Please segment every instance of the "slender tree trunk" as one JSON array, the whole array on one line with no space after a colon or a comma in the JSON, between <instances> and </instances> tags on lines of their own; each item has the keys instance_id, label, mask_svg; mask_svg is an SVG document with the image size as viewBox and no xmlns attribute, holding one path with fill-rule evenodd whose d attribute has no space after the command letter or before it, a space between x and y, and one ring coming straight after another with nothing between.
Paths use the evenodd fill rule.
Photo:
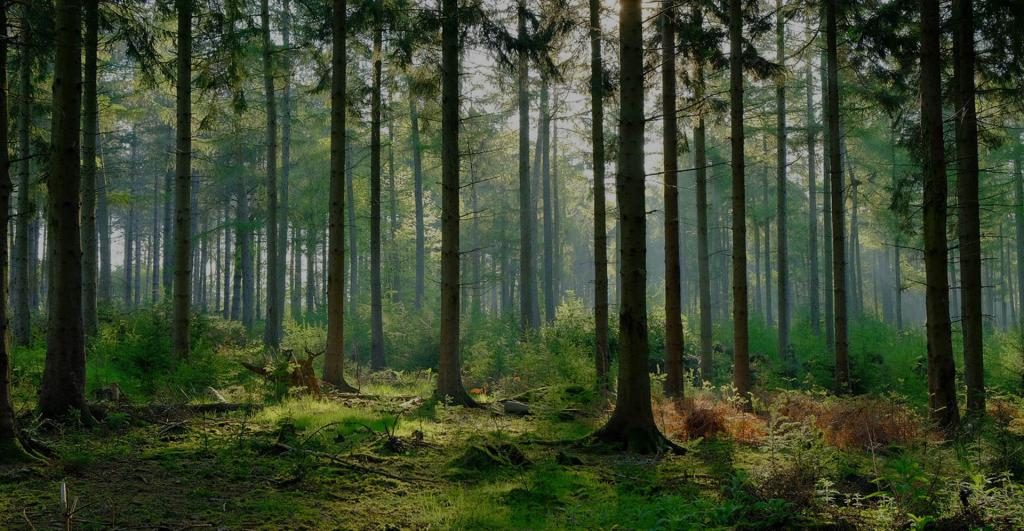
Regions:
<instances>
[{"instance_id":1,"label":"slender tree trunk","mask_svg":"<svg viewBox=\"0 0 1024 531\"><path fill-rule=\"evenodd\" d=\"M591 45L591 74L590 78L592 154L594 189L593 194L594 208L594 225L593 229L595 282L594 289L595 345L595 362L598 388L602 393L607 392L610 386L610 359L608 335L608 271L605 193L605 143L603 126L604 120L604 71L601 45L600 0L589 0L590 35Z\"/></svg>"},{"instance_id":2,"label":"slender tree trunk","mask_svg":"<svg viewBox=\"0 0 1024 531\"><path fill-rule=\"evenodd\" d=\"M356 200L353 183L353 170L352 166L346 166L345 171L347 201L347 213L349 244L349 276L350 280L349 295L350 310L354 318L358 318L358 308L360 288L359 279L358 228L356 222ZM346 136L345 140L346 144L345 148L348 160L352 160L352 151L350 142ZM312 270L313 259L310 255L309 264ZM315 250L311 250L309 255L314 254Z\"/></svg>"},{"instance_id":3,"label":"slender tree trunk","mask_svg":"<svg viewBox=\"0 0 1024 531\"><path fill-rule=\"evenodd\" d=\"M459 222L459 180L459 73L460 29L458 0L442 0L442 118L442 217L441 284L441 320L437 395L447 401L463 405L475 405L462 385L459 351Z\"/></svg>"},{"instance_id":4,"label":"slender tree trunk","mask_svg":"<svg viewBox=\"0 0 1024 531\"><path fill-rule=\"evenodd\" d=\"M542 82L541 92L540 129L541 133L539 139L541 146L541 178L543 221L543 282L545 317L546 323L553 323L555 318L554 260L552 187L551 180L550 139L551 118L550 105L550 81L545 78Z\"/></svg>"},{"instance_id":5,"label":"slender tree trunk","mask_svg":"<svg viewBox=\"0 0 1024 531\"><path fill-rule=\"evenodd\" d=\"M176 0L177 22L177 130L175 192L175 261L173 293L173 309L172 339L175 353L182 358L188 357L190 352L190 329L191 307L190 293L191 281L192 234L190 230L191 208L191 116L192 0Z\"/></svg>"},{"instance_id":6,"label":"slender tree trunk","mask_svg":"<svg viewBox=\"0 0 1024 531\"><path fill-rule=\"evenodd\" d=\"M376 26L373 31L373 47L372 54L373 60L371 107L371 143L370 208L371 306L371 370L377 371L385 368L383 323L381 262L381 95L382 73L382 31L379 21L375 21Z\"/></svg>"},{"instance_id":7,"label":"slender tree trunk","mask_svg":"<svg viewBox=\"0 0 1024 531\"><path fill-rule=\"evenodd\" d=\"M416 259L415 307L418 311L422 307L425 288L425 237L423 191L422 158L419 129L418 106L418 98L412 93L411 82L410 85L409 103L410 107L410 141L412 153L412 159L414 186L415 219Z\"/></svg>"},{"instance_id":8,"label":"slender tree trunk","mask_svg":"<svg viewBox=\"0 0 1024 531\"><path fill-rule=\"evenodd\" d=\"M920 83L921 99L922 143L925 151L923 165L924 189L924 212L923 234L925 249L926 290L929 402L932 420L944 429L953 430L960 423L955 384L955 372L949 312L949 281L946 270L947 254L946 232L947 212L947 182L943 135L942 98L941 86L940 9L938 0L921 0L921 45L920 54L921 76Z\"/></svg>"},{"instance_id":9,"label":"slender tree trunk","mask_svg":"<svg viewBox=\"0 0 1024 531\"><path fill-rule=\"evenodd\" d=\"M240 286L240 319L246 330L251 331L254 323L254 298L253 257L252 244L253 236L251 224L247 183L243 171L238 178L236 197L237 201L237 233L236 238L238 250L238 274L236 280ZM239 156L238 160L241 167L241 160Z\"/></svg>"},{"instance_id":10,"label":"slender tree trunk","mask_svg":"<svg viewBox=\"0 0 1024 531\"><path fill-rule=\"evenodd\" d=\"M985 411L985 397L983 347L982 282L981 242L979 196L978 123L975 100L975 60L973 0L953 0L954 44L954 98L956 106L957 192L959 209L958 222L962 304L961 308L964 350L964 377L967 388L967 412L973 415L983 415Z\"/></svg>"},{"instance_id":11,"label":"slender tree trunk","mask_svg":"<svg viewBox=\"0 0 1024 531\"><path fill-rule=\"evenodd\" d=\"M4 146L0 151L0 464L23 461L29 457L20 444L17 434L14 409L11 398L11 363L9 347L8 312L7 300L8 290L8 257L9 229L13 184L10 174L10 162L7 148L8 140L7 50L8 46L7 23L7 3L0 6L0 146ZM19 193L25 193L25 188Z\"/></svg>"},{"instance_id":12,"label":"slender tree trunk","mask_svg":"<svg viewBox=\"0 0 1024 531\"><path fill-rule=\"evenodd\" d=\"M846 272L843 183L843 176L840 146L837 34L836 23L837 0L826 0L828 97L827 102L828 116L829 178L831 186L832 228L832 264L834 288L835 352L835 375L837 392L845 393L850 391L850 383L847 330Z\"/></svg>"},{"instance_id":13,"label":"slender tree trunk","mask_svg":"<svg viewBox=\"0 0 1024 531\"><path fill-rule=\"evenodd\" d=\"M537 307L534 269L533 228L534 213L530 179L529 150L529 58L527 52L526 8L524 0L519 0L518 7L518 96L519 118L519 190L520 244L520 325L523 332L539 328L539 319L535 320L535 315L539 318L539 310L535 312L533 307Z\"/></svg>"},{"instance_id":14,"label":"slender tree trunk","mask_svg":"<svg viewBox=\"0 0 1024 531\"><path fill-rule=\"evenodd\" d=\"M311 228L307 228L306 233L306 249L307 271L305 295L306 311L309 315L315 313L316 309L316 256L317 252L316 231Z\"/></svg>"},{"instance_id":15,"label":"slender tree trunk","mask_svg":"<svg viewBox=\"0 0 1024 531\"><path fill-rule=\"evenodd\" d=\"M665 366L666 370L665 395L674 398L682 397L684 391L682 357L683 341L681 296L678 185L678 133L676 99L676 16L673 6L674 0L663 0L661 13L662 51L662 75L663 153L663 175L665 278Z\"/></svg>"},{"instance_id":16,"label":"slender tree trunk","mask_svg":"<svg viewBox=\"0 0 1024 531\"><path fill-rule=\"evenodd\" d=\"M833 278L833 258L832 191L830 149L830 114L828 100L829 96L828 85L828 54L823 50L820 63L820 67L823 129L822 130L824 155L823 162L823 179L824 183L823 192L823 257L826 265L824 269L825 301L825 310L824 317L825 321L826 345L830 352L835 352L835 308Z\"/></svg>"},{"instance_id":17,"label":"slender tree trunk","mask_svg":"<svg viewBox=\"0 0 1024 531\"><path fill-rule=\"evenodd\" d=\"M785 76L780 76L777 82L776 91L777 133L777 203L776 207L777 239L777 258L778 348L780 358L791 363L789 349L789 295L787 233L787 144L786 99ZM777 63L785 68L785 34L786 28L783 10L784 0L776 0L776 12Z\"/></svg>"},{"instance_id":18,"label":"slender tree trunk","mask_svg":"<svg viewBox=\"0 0 1024 531\"><path fill-rule=\"evenodd\" d=\"M619 159L616 183L622 241L620 273L623 287L619 320L619 337L621 351L615 409L607 423L595 434L595 438L623 446L626 450L641 453L655 453L668 445L654 421L651 405L650 379L648 371L648 328L646 302L646 238L644 168L644 88L642 20L640 0L622 0L619 13L621 70L620 89Z\"/></svg>"},{"instance_id":19,"label":"slender tree trunk","mask_svg":"<svg viewBox=\"0 0 1024 531\"><path fill-rule=\"evenodd\" d=\"M95 334L98 328L97 307L98 254L96 216L97 177L96 150L98 135L97 64L98 34L98 0L85 0L83 4L85 25L84 46L85 57L83 86L82 159L81 175L82 179L81 225L82 241L82 292L83 322L85 333L90 336Z\"/></svg>"},{"instance_id":20,"label":"slender tree trunk","mask_svg":"<svg viewBox=\"0 0 1024 531\"><path fill-rule=\"evenodd\" d=\"M746 239L746 204L745 181L744 138L742 35L742 2L738 0L729 0L731 141L732 193L732 272L734 347L734 367L733 384L738 394L744 402L748 403L751 383L748 352L749 346Z\"/></svg>"},{"instance_id":21,"label":"slender tree trunk","mask_svg":"<svg viewBox=\"0 0 1024 531\"><path fill-rule=\"evenodd\" d=\"M1014 202L1016 206L1014 210L1016 246L1017 282L1019 309L1019 315L1024 321L1024 172L1020 152L1019 144L1016 148L1014 163ZM1018 323L1018 326L1024 327L1024 323Z\"/></svg>"},{"instance_id":22,"label":"slender tree trunk","mask_svg":"<svg viewBox=\"0 0 1024 531\"><path fill-rule=\"evenodd\" d=\"M395 139L395 125L391 112L388 116L388 176L389 210L389 243L391 259L390 274L391 272L390 289L393 301L398 302L402 300L401 279L401 262L397 238L398 228L398 202L396 182L394 149Z\"/></svg>"},{"instance_id":23,"label":"slender tree trunk","mask_svg":"<svg viewBox=\"0 0 1024 531\"><path fill-rule=\"evenodd\" d=\"M559 158L558 128L557 113L558 103L557 94L553 96L554 108L551 118L551 183L552 205L552 245L554 252L553 275L553 289L555 297L557 312L557 305L562 301L563 287L563 262L564 255L562 247L562 237L561 228L562 208L558 162Z\"/></svg>"},{"instance_id":24,"label":"slender tree trunk","mask_svg":"<svg viewBox=\"0 0 1024 531\"><path fill-rule=\"evenodd\" d=\"M277 315L278 339L283 340L283 324L286 295L286 273L289 254L290 161L291 121L291 81L292 75L290 31L291 25L290 0L282 0L280 25L282 40L281 60L284 80L281 98L282 117L281 132L281 168L279 214L277 229L277 281L275 297L279 310Z\"/></svg>"},{"instance_id":25,"label":"slender tree trunk","mask_svg":"<svg viewBox=\"0 0 1024 531\"><path fill-rule=\"evenodd\" d=\"M708 212L708 187L706 141L706 133L703 112L697 114L694 135L696 193L699 293L701 378L703 382L710 382L714 374L714 361L712 351L712 323ZM704 98L704 64L699 60L695 63L696 79L694 88L696 101L702 102ZM698 17L701 22L704 16L699 12Z\"/></svg>"},{"instance_id":26,"label":"slender tree trunk","mask_svg":"<svg viewBox=\"0 0 1024 531\"><path fill-rule=\"evenodd\" d=\"M152 303L159 302L160 296L160 280L161 272L160 253L161 247L160 234L159 215L160 179L159 174L154 173L153 181L152 208L152 221L151 260L152 264L150 281Z\"/></svg>"},{"instance_id":27,"label":"slender tree trunk","mask_svg":"<svg viewBox=\"0 0 1024 531\"><path fill-rule=\"evenodd\" d=\"M163 224L163 234L164 248L162 286L165 293L171 293L174 268L175 253L174 222L173 216L174 184L175 170L171 170L166 173L164 183Z\"/></svg>"},{"instance_id":28,"label":"slender tree trunk","mask_svg":"<svg viewBox=\"0 0 1024 531\"><path fill-rule=\"evenodd\" d=\"M30 5L22 3L20 20L22 37L18 68L19 90L20 94L16 127L18 139L18 193L17 210L19 219L17 220L13 261L13 280L14 288L11 304L13 315L13 343L18 346L28 346L31 342L31 321L33 284L32 279L36 266L35 254L31 253L33 231L29 229L34 225L35 207L32 203L30 178L31 160L30 132L32 108L31 51L32 27L29 13Z\"/></svg>"},{"instance_id":29,"label":"slender tree trunk","mask_svg":"<svg viewBox=\"0 0 1024 531\"><path fill-rule=\"evenodd\" d=\"M291 229L292 237L292 275L290 285L290 289L291 309L292 319L298 322L302 320L302 304L301 291L302 277L301 230L294 224Z\"/></svg>"},{"instance_id":30,"label":"slender tree trunk","mask_svg":"<svg viewBox=\"0 0 1024 531\"><path fill-rule=\"evenodd\" d=\"M50 291L47 333L47 351L39 398L39 407L44 418L59 419L71 410L78 410L86 420L90 418L85 399L85 355L82 313L82 276L79 208L81 177L79 140L82 96L81 47L82 5L76 0L57 0L55 4L56 22L56 45L53 88L52 145L49 176L47 180L48 196L49 279L48 287Z\"/></svg>"},{"instance_id":31,"label":"slender tree trunk","mask_svg":"<svg viewBox=\"0 0 1024 531\"><path fill-rule=\"evenodd\" d=\"M806 101L807 123L808 163L808 182L809 198L808 217L810 269L809 273L810 317L811 331L816 336L820 334L820 287L818 253L817 183L817 127L813 97L814 81L812 60L808 59L806 69Z\"/></svg>"},{"instance_id":32,"label":"slender tree trunk","mask_svg":"<svg viewBox=\"0 0 1024 531\"><path fill-rule=\"evenodd\" d=\"M232 278L235 268L233 267L234 263L235 250L232 245L232 238L230 206L230 194L226 194L223 217L224 221L224 241L223 274L224 303L222 316L226 320L233 319L232 310L232 295L235 284L232 283Z\"/></svg>"},{"instance_id":33,"label":"slender tree trunk","mask_svg":"<svg viewBox=\"0 0 1024 531\"><path fill-rule=\"evenodd\" d=\"M280 268L281 263L278 256L279 248L278 184L277 179L277 150L278 146L277 131L277 112L274 79L273 48L270 25L269 0L261 0L262 46L263 79L266 102L266 183L267 205L266 242L267 252L266 275L267 279L266 300L266 321L264 329L264 343L268 349L277 350L280 346L283 307L278 299Z\"/></svg>"},{"instance_id":34,"label":"slender tree trunk","mask_svg":"<svg viewBox=\"0 0 1024 531\"><path fill-rule=\"evenodd\" d=\"M344 284L344 241L346 150L346 74L347 70L346 29L346 0L332 0L331 20L332 24L331 95L331 150L328 242L329 250L327 268L328 297L327 301L328 324L327 341L324 365L324 380L344 391L356 391L346 381L344 375L344 313L345 307Z\"/></svg>"}]
</instances>

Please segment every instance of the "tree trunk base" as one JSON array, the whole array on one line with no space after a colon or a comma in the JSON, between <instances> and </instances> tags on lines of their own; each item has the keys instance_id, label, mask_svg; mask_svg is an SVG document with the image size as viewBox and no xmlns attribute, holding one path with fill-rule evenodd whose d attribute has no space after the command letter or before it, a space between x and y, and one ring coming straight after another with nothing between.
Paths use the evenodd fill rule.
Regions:
<instances>
[{"instance_id":1,"label":"tree trunk base","mask_svg":"<svg viewBox=\"0 0 1024 531\"><path fill-rule=\"evenodd\" d=\"M446 404L451 405L456 405L471 408L475 408L482 407L482 404L476 402L465 390L461 390L454 393L435 391L435 397Z\"/></svg>"},{"instance_id":2,"label":"tree trunk base","mask_svg":"<svg viewBox=\"0 0 1024 531\"><path fill-rule=\"evenodd\" d=\"M326 382L334 388L338 392L342 393L359 394L361 390L349 384L343 378L339 381L335 382Z\"/></svg>"},{"instance_id":3,"label":"tree trunk base","mask_svg":"<svg viewBox=\"0 0 1024 531\"><path fill-rule=\"evenodd\" d=\"M583 441L586 446L603 445L615 450L644 455L670 453L681 455L686 454L686 449L681 447L670 440L661 433L656 426L643 426L632 424L610 422Z\"/></svg>"},{"instance_id":4,"label":"tree trunk base","mask_svg":"<svg viewBox=\"0 0 1024 531\"><path fill-rule=\"evenodd\" d=\"M23 446L18 438L6 438L0 441L0 466L9 465L13 465L36 464L44 462L42 458L32 453Z\"/></svg>"}]
</instances>

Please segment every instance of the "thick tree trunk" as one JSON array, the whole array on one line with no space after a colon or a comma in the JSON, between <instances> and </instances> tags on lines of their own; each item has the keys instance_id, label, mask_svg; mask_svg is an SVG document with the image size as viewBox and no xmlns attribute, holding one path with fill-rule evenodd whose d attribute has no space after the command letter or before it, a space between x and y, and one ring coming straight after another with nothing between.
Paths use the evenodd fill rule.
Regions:
<instances>
[{"instance_id":1,"label":"thick tree trunk","mask_svg":"<svg viewBox=\"0 0 1024 531\"><path fill-rule=\"evenodd\" d=\"M519 183L520 259L519 269L520 281L520 327L524 332L537 329L540 325L539 320L539 306L536 299L534 264L533 231L534 214L529 158L529 59L527 51L526 7L524 0L519 0L517 9L518 17L518 97L519 119Z\"/></svg>"},{"instance_id":2,"label":"thick tree trunk","mask_svg":"<svg viewBox=\"0 0 1024 531\"><path fill-rule=\"evenodd\" d=\"M412 167L414 184L415 226L416 253L415 258L416 263L415 298L415 306L417 310L422 308L425 286L425 237L423 191L422 158L422 150L419 131L418 98L412 93L411 82L410 84L409 104L410 108L410 140L412 155Z\"/></svg>"},{"instance_id":3,"label":"thick tree trunk","mask_svg":"<svg viewBox=\"0 0 1024 531\"><path fill-rule=\"evenodd\" d=\"M605 142L603 129L604 117L604 71L601 45L600 0L589 0L590 37L591 41L591 74L590 78L592 154L594 189L593 195L594 207L594 225L593 229L595 278L594 285L595 345L595 362L598 388L602 392L607 392L610 386L610 359L608 335L608 280L607 237L605 195Z\"/></svg>"},{"instance_id":4,"label":"thick tree trunk","mask_svg":"<svg viewBox=\"0 0 1024 531\"><path fill-rule=\"evenodd\" d=\"M371 312L371 370L377 371L385 368L383 324L381 258L381 94L382 72L382 32L380 21L376 21L376 26L373 30L371 116L370 207Z\"/></svg>"},{"instance_id":5,"label":"thick tree trunk","mask_svg":"<svg viewBox=\"0 0 1024 531\"><path fill-rule=\"evenodd\" d=\"M746 204L745 183L743 86L742 35L742 1L730 0L729 6L731 143L732 193L732 273L734 348L734 364L733 385L743 401L749 404L749 395L751 384L749 361L748 300L747 279L746 232Z\"/></svg>"},{"instance_id":6,"label":"thick tree trunk","mask_svg":"<svg viewBox=\"0 0 1024 531\"><path fill-rule=\"evenodd\" d=\"M619 13L621 72L620 87L619 162L616 182L620 225L622 232L621 273L623 289L619 320L620 359L617 394L615 408L609 420L595 435L595 439L620 445L628 451L643 453L655 453L670 445L655 424L651 406L650 378L648 371L648 328L646 302L646 237L644 169L644 87L642 20L640 0L622 0Z\"/></svg>"},{"instance_id":7,"label":"thick tree trunk","mask_svg":"<svg viewBox=\"0 0 1024 531\"><path fill-rule=\"evenodd\" d=\"M789 294L787 235L787 137L785 76L780 76L777 82L776 91L777 143L776 225L777 231L777 284L778 350L780 358L787 363L791 363L789 348ZM776 59L778 64L785 67L785 22L783 10L784 0L776 0L776 36L777 52Z\"/></svg>"},{"instance_id":8,"label":"thick tree trunk","mask_svg":"<svg viewBox=\"0 0 1024 531\"><path fill-rule=\"evenodd\" d=\"M964 356L964 378L967 388L967 412L973 415L983 415L985 411L985 396L983 350L983 342L981 234L980 229L978 141L978 122L975 99L975 43L973 0L953 0L954 44L954 98L956 107L957 191L959 210L958 220L962 306L961 310Z\"/></svg>"},{"instance_id":9,"label":"thick tree trunk","mask_svg":"<svg viewBox=\"0 0 1024 531\"><path fill-rule=\"evenodd\" d=\"M331 21L332 25L331 94L331 147L328 254L327 272L328 294L327 302L328 312L328 327L324 366L324 380L345 392L356 390L346 382L344 375L344 313L345 307L344 284L344 237L346 153L345 132L347 54L346 39L346 0L332 0Z\"/></svg>"},{"instance_id":10,"label":"thick tree trunk","mask_svg":"<svg viewBox=\"0 0 1024 531\"><path fill-rule=\"evenodd\" d=\"M98 29L98 0L85 0L83 4L85 25L84 46L85 57L84 61L82 141L82 173L81 226L82 242L82 291L83 325L87 335L94 335L98 330L97 307L98 254L96 216L97 178L96 150L98 135L97 67Z\"/></svg>"},{"instance_id":11,"label":"thick tree trunk","mask_svg":"<svg viewBox=\"0 0 1024 531\"><path fill-rule=\"evenodd\" d=\"M939 0L921 0L921 45L920 54L921 76L920 80L924 187L923 230L926 279L926 294L929 402L932 420L942 428L949 430L955 429L959 423L949 309L949 281L946 269L948 249L946 239L947 205L947 181L944 149L941 82L940 9Z\"/></svg>"},{"instance_id":12,"label":"thick tree trunk","mask_svg":"<svg viewBox=\"0 0 1024 531\"><path fill-rule=\"evenodd\" d=\"M81 47L82 5L76 0L57 0L55 4L56 20L56 45L53 86L52 143L49 173L47 181L48 195L49 280L48 287L50 291L47 333L47 351L39 398L39 408L45 418L60 419L71 410L78 410L86 420L89 416L85 398L85 351L82 315L82 276L79 208L80 200L80 125L82 94Z\"/></svg>"},{"instance_id":13,"label":"thick tree trunk","mask_svg":"<svg viewBox=\"0 0 1024 531\"><path fill-rule=\"evenodd\" d=\"M846 278L844 192L843 187L843 171L840 148L837 34L836 21L837 0L826 0L827 67L828 85L827 109L828 121L829 176L832 214L831 224L832 232L832 263L834 302L835 338L834 342L836 391L840 393L850 392L850 383L847 330L847 307Z\"/></svg>"},{"instance_id":14,"label":"thick tree trunk","mask_svg":"<svg viewBox=\"0 0 1024 531\"><path fill-rule=\"evenodd\" d=\"M279 233L277 163L277 112L274 80L275 70L273 62L273 46L271 38L270 20L268 0L261 0L262 46L262 58L264 89L266 101L266 183L267 205L266 240L267 255L266 272L266 321L264 329L264 342L266 347L276 351L280 346L283 306L278 299L279 285L281 275L279 255Z\"/></svg>"},{"instance_id":15,"label":"thick tree trunk","mask_svg":"<svg viewBox=\"0 0 1024 531\"><path fill-rule=\"evenodd\" d=\"M32 204L30 179L31 157L30 135L32 108L32 75L31 62L32 34L30 8L29 4L22 4L20 18L22 38L20 44L21 49L18 63L19 101L16 127L18 139L18 195L17 208L18 216L13 257L13 289L11 305L13 313L13 339L16 346L28 346L31 341L31 321L33 284L31 280L36 266L35 254L31 253L31 227L34 223L36 207Z\"/></svg>"},{"instance_id":16,"label":"thick tree trunk","mask_svg":"<svg viewBox=\"0 0 1024 531\"><path fill-rule=\"evenodd\" d=\"M666 395L673 398L682 397L684 388L682 356L683 340L681 299L678 171L678 133L676 99L676 16L672 0L663 0L661 13L662 35L662 75L663 153L663 175L665 278L665 367L666 371L665 390Z\"/></svg>"},{"instance_id":17,"label":"thick tree trunk","mask_svg":"<svg viewBox=\"0 0 1024 531\"><path fill-rule=\"evenodd\" d=\"M808 59L806 69L806 101L807 123L808 167L808 188L809 194L808 219L810 268L809 273L810 319L811 331L816 336L820 334L820 288L818 250L817 184L817 127L813 97L814 81L812 61Z\"/></svg>"},{"instance_id":18,"label":"thick tree trunk","mask_svg":"<svg viewBox=\"0 0 1024 531\"><path fill-rule=\"evenodd\" d=\"M470 406L475 404L462 385L459 349L459 220L459 180L459 75L460 29L458 0L442 0L442 70L441 74L442 94L441 116L442 148L442 220L440 338L437 396L452 403Z\"/></svg>"}]
</instances>

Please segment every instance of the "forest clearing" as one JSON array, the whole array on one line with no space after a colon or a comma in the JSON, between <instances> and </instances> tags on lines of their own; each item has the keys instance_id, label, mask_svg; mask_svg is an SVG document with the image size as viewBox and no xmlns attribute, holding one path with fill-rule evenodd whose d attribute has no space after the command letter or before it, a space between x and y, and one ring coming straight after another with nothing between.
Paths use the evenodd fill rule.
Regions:
<instances>
[{"instance_id":1,"label":"forest clearing","mask_svg":"<svg viewBox=\"0 0 1024 531\"><path fill-rule=\"evenodd\" d=\"M1024 1L1005 0L0 0L0 529L1024 529L1024 152Z\"/></svg>"}]
</instances>

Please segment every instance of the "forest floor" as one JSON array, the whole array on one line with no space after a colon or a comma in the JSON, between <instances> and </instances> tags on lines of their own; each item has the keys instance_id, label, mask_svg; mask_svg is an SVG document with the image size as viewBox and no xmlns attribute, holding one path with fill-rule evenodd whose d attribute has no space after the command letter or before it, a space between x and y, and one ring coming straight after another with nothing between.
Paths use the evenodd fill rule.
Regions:
<instances>
[{"instance_id":1,"label":"forest floor","mask_svg":"<svg viewBox=\"0 0 1024 531\"><path fill-rule=\"evenodd\" d=\"M704 392L682 404L657 403L656 415L663 429L686 446L687 454L644 457L605 452L577 444L602 421L606 408L578 386L549 387L519 398L530 403L531 416L506 416L496 404L470 410L428 400L428 388L415 377L374 386L372 397L333 395L319 400L297 397L254 408L107 405L101 422L90 428L35 426L33 436L50 446L54 455L46 465L0 468L0 528L7 529L75 529L524 529L581 528L676 529L802 527L829 528L1019 528L1024 525L1024 493L1020 478L1024 417L1019 405L1005 411L1001 434L979 436L976 442L944 442L920 428L910 411L887 399L825 399L801 392L778 397L771 413L746 414ZM59 502L62 485L67 490L69 509Z\"/></svg>"}]
</instances>

